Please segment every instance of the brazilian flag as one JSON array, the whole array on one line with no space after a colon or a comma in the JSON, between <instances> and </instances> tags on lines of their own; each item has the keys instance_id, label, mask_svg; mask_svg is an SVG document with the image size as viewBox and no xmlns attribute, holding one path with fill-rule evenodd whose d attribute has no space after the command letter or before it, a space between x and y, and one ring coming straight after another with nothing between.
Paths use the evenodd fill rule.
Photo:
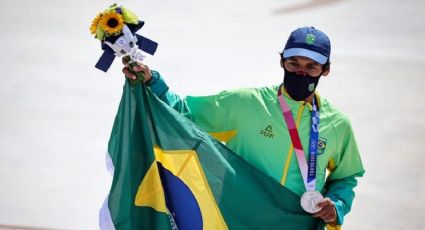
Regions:
<instances>
[{"instance_id":1,"label":"brazilian flag","mask_svg":"<svg viewBox=\"0 0 425 230\"><path fill-rule=\"evenodd\" d=\"M323 229L323 222L303 211L299 202L301 198L252 166L219 141L211 137L191 121L163 103L142 84L132 85L127 81L125 85L118 112L116 116L108 147L110 168L113 172L113 180L110 192L100 212L100 229L149 229L178 229L182 230L221 229L257 229L302 230Z\"/></svg>"}]
</instances>

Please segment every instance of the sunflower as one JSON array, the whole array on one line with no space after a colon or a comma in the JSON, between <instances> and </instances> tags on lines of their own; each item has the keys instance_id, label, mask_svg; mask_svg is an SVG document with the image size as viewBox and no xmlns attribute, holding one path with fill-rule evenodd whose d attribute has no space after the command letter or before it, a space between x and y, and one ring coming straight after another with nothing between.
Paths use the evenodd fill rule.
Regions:
<instances>
[{"instance_id":1,"label":"sunflower","mask_svg":"<svg viewBox=\"0 0 425 230\"><path fill-rule=\"evenodd\" d=\"M106 12L108 13L104 13L100 21L100 25L103 30L109 35L119 34L121 31L124 25L124 21L123 20L122 15L115 12Z\"/></svg>"},{"instance_id":2,"label":"sunflower","mask_svg":"<svg viewBox=\"0 0 425 230\"><path fill-rule=\"evenodd\" d=\"M102 14L99 13L93 20L91 26L90 25L90 30L91 34L95 34L97 30L98 25L102 17Z\"/></svg>"}]
</instances>

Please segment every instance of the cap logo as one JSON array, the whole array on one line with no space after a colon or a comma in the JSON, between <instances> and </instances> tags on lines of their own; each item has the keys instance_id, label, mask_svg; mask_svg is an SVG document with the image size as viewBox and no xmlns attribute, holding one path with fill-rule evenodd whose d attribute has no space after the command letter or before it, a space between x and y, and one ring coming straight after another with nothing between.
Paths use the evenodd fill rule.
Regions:
<instances>
[{"instance_id":1,"label":"cap logo","mask_svg":"<svg viewBox=\"0 0 425 230\"><path fill-rule=\"evenodd\" d=\"M307 44L311 45L315 43L316 39L315 35L313 34L307 34L305 41Z\"/></svg>"}]
</instances>

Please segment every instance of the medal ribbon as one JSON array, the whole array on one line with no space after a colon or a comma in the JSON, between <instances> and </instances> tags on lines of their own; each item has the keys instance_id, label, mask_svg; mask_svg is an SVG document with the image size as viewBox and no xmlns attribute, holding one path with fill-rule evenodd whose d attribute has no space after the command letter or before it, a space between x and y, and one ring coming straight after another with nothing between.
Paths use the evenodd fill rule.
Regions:
<instances>
[{"instance_id":1,"label":"medal ribbon","mask_svg":"<svg viewBox=\"0 0 425 230\"><path fill-rule=\"evenodd\" d=\"M310 137L310 149L308 165L304 155L304 151L301 143L298 131L289 106L285 100L282 94L283 86L280 86L278 93L278 98L285 121L286 122L291 139L296 155L298 163L303 179L303 181L307 191L315 191L316 177L317 155L317 146L319 135L318 129L320 121L319 111L316 105L316 100L314 96L312 102L312 107Z\"/></svg>"}]
</instances>

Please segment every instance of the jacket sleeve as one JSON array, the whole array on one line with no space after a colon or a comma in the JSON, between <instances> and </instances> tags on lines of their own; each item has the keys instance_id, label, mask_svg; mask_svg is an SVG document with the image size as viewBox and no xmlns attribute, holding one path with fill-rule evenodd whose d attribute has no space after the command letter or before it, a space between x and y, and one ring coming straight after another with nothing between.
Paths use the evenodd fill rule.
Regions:
<instances>
[{"instance_id":1,"label":"jacket sleeve","mask_svg":"<svg viewBox=\"0 0 425 230\"><path fill-rule=\"evenodd\" d=\"M348 214L351 209L352 203L355 196L354 189L357 185L357 181L356 177L362 176L364 173L358 173L358 174L341 179L329 181L326 185L327 192L326 197L329 197L334 203L337 215L337 221L336 226L327 226L327 230L340 229L343 223L345 215Z\"/></svg>"},{"instance_id":2,"label":"jacket sleeve","mask_svg":"<svg viewBox=\"0 0 425 230\"><path fill-rule=\"evenodd\" d=\"M355 196L354 189L357 185L357 177L362 177L365 172L350 123L346 117L345 117L336 124L335 129L340 140L338 150L332 157L329 168L330 172L325 185L326 193L326 197L328 197L334 202L337 214L337 226L327 226L327 229L339 229L343 223L344 217L350 211Z\"/></svg>"},{"instance_id":3,"label":"jacket sleeve","mask_svg":"<svg viewBox=\"0 0 425 230\"><path fill-rule=\"evenodd\" d=\"M241 105L243 98L238 93L226 91L220 92L219 94L208 96L189 96L182 98L169 90L169 88L160 74L156 71L151 71L152 77L146 84L156 96L160 98L164 102L177 111L193 121L207 132L214 133L230 131L235 129L239 120L243 119L238 111L230 108L235 108L235 104Z\"/></svg>"},{"instance_id":4,"label":"jacket sleeve","mask_svg":"<svg viewBox=\"0 0 425 230\"><path fill-rule=\"evenodd\" d=\"M190 110L187 105L186 101L181 98L177 94L170 92L168 85L166 84L164 80L161 76L159 72L158 72L154 70L151 71L152 77L146 84L157 97L171 107L183 115L191 119Z\"/></svg>"}]
</instances>

